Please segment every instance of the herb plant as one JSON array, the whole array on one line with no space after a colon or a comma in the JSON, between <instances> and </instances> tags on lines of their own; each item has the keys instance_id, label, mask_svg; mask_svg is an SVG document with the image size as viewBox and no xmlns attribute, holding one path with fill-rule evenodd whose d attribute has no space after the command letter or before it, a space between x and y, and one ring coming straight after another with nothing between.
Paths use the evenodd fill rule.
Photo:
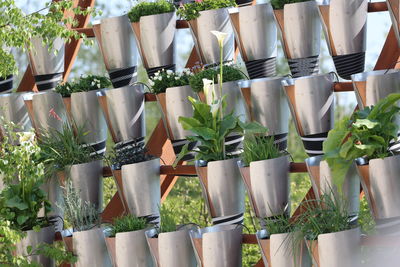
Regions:
<instances>
[{"instance_id":1,"label":"herb plant","mask_svg":"<svg viewBox=\"0 0 400 267\"><path fill-rule=\"evenodd\" d=\"M139 22L141 17L144 16L154 15L166 13L175 12L175 7L172 1L164 0L157 0L154 2L148 2L142 1L137 4L129 11L128 16L131 22Z\"/></svg>"},{"instance_id":2,"label":"herb plant","mask_svg":"<svg viewBox=\"0 0 400 267\"><path fill-rule=\"evenodd\" d=\"M272 159L277 158L281 156L282 154L274 142L274 137L254 135L246 135L243 144L242 162L244 163L244 166L249 166L251 162Z\"/></svg>"},{"instance_id":3,"label":"herb plant","mask_svg":"<svg viewBox=\"0 0 400 267\"><path fill-rule=\"evenodd\" d=\"M82 92L86 92L94 90L100 90L98 89L108 88L112 86L112 84L109 78L103 76L93 75L82 75L78 81L73 80L72 82L67 82L63 84L58 85L55 89L56 92L61 94L64 97L70 97L72 93Z\"/></svg>"},{"instance_id":4,"label":"herb plant","mask_svg":"<svg viewBox=\"0 0 400 267\"><path fill-rule=\"evenodd\" d=\"M175 72L174 72L170 70L165 71L165 70L154 73L156 74L150 80L149 78L149 83L151 88L151 92L156 94L165 93L167 88L169 88L189 85L189 78L194 74L188 69L184 69L181 73Z\"/></svg>"},{"instance_id":5,"label":"herb plant","mask_svg":"<svg viewBox=\"0 0 400 267\"><path fill-rule=\"evenodd\" d=\"M297 3L310 1L312 0L271 0L271 4L274 9L283 9L285 4L288 4Z\"/></svg>"},{"instance_id":6,"label":"herb plant","mask_svg":"<svg viewBox=\"0 0 400 267\"><path fill-rule=\"evenodd\" d=\"M149 226L145 218L139 218L132 215L128 215L126 216L120 217L115 219L112 226L111 227L111 232L110 236L113 237L118 233L137 231L145 229Z\"/></svg>"},{"instance_id":7,"label":"herb plant","mask_svg":"<svg viewBox=\"0 0 400 267\"><path fill-rule=\"evenodd\" d=\"M177 14L181 16L182 19L189 21L189 20L193 20L199 17L201 11L218 9L223 8L235 7L237 5L236 4L235 0L196 0L196 1L182 5L181 8L178 9Z\"/></svg>"},{"instance_id":8,"label":"herb plant","mask_svg":"<svg viewBox=\"0 0 400 267\"><path fill-rule=\"evenodd\" d=\"M278 234L289 233L293 232L294 228L294 224L290 219L290 217L285 214L283 214L278 216L274 216L274 218L266 218L264 219L265 223L265 227L269 235Z\"/></svg>"}]
</instances>

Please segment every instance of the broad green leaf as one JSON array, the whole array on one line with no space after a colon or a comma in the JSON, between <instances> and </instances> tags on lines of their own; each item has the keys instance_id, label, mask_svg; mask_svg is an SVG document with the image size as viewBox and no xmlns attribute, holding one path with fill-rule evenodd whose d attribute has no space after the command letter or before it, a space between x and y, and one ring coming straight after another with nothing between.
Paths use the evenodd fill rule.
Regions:
<instances>
[{"instance_id":1,"label":"broad green leaf","mask_svg":"<svg viewBox=\"0 0 400 267\"><path fill-rule=\"evenodd\" d=\"M18 208L20 210L24 210L28 209L28 205L22 201L20 197L17 195L15 195L15 196L7 200L6 203L7 207L14 208Z\"/></svg>"},{"instance_id":2,"label":"broad green leaf","mask_svg":"<svg viewBox=\"0 0 400 267\"><path fill-rule=\"evenodd\" d=\"M261 134L266 133L268 129L263 126L257 122L244 123L240 121L239 120L239 124L245 134Z\"/></svg>"},{"instance_id":3,"label":"broad green leaf","mask_svg":"<svg viewBox=\"0 0 400 267\"><path fill-rule=\"evenodd\" d=\"M189 117L179 117L178 121L180 122L184 130L190 130L195 127L200 127L201 125L201 124L197 119Z\"/></svg>"},{"instance_id":4,"label":"broad green leaf","mask_svg":"<svg viewBox=\"0 0 400 267\"><path fill-rule=\"evenodd\" d=\"M378 126L379 126L380 123L379 122L375 122L368 119L357 119L353 125L354 127L359 128L364 127L364 126L368 128L368 129L372 129Z\"/></svg>"},{"instance_id":5,"label":"broad green leaf","mask_svg":"<svg viewBox=\"0 0 400 267\"><path fill-rule=\"evenodd\" d=\"M29 217L25 215L19 215L17 218L17 222L19 225L23 225L28 219Z\"/></svg>"},{"instance_id":6,"label":"broad green leaf","mask_svg":"<svg viewBox=\"0 0 400 267\"><path fill-rule=\"evenodd\" d=\"M202 127L195 127L191 129L192 132L197 135L201 137L206 140L211 140L216 139L216 133L213 129Z\"/></svg>"}]
</instances>

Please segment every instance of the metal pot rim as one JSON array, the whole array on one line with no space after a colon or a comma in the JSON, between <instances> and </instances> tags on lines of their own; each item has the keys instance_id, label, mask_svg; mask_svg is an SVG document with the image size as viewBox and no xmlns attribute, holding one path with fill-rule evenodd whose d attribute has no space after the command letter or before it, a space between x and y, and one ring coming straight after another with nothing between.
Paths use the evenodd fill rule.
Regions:
<instances>
[{"instance_id":1,"label":"metal pot rim","mask_svg":"<svg viewBox=\"0 0 400 267\"><path fill-rule=\"evenodd\" d=\"M157 14L155 14L143 16L140 17L140 21L138 22L141 22L142 18L151 17L155 17L166 16L168 13L168 15L173 14L175 14L175 11L171 11L173 12L168 12ZM129 22L132 23L138 23L136 22Z\"/></svg>"},{"instance_id":2,"label":"metal pot rim","mask_svg":"<svg viewBox=\"0 0 400 267\"><path fill-rule=\"evenodd\" d=\"M191 87L188 83L188 85L178 86L166 88L166 92L164 93L167 93L167 91L172 91L179 90L179 89L187 87L191 89ZM160 94L162 94L161 92Z\"/></svg>"},{"instance_id":3,"label":"metal pot rim","mask_svg":"<svg viewBox=\"0 0 400 267\"><path fill-rule=\"evenodd\" d=\"M268 6L268 5L272 7L272 5L268 2L266 3L259 3L255 5L240 6L236 7L239 11L243 9L254 9L260 6Z\"/></svg>"},{"instance_id":4,"label":"metal pot rim","mask_svg":"<svg viewBox=\"0 0 400 267\"><path fill-rule=\"evenodd\" d=\"M121 169L121 171L123 167L126 166L130 166L137 165L135 166L145 164L149 162L157 160L159 163L160 159L161 158L156 157L145 161L135 163L122 165Z\"/></svg>"},{"instance_id":5,"label":"metal pot rim","mask_svg":"<svg viewBox=\"0 0 400 267\"><path fill-rule=\"evenodd\" d=\"M224 162L234 160L239 161L240 158L238 156L237 158L233 158L222 160L210 161L196 160L195 163L196 167L208 167L208 164L212 162Z\"/></svg>"},{"instance_id":6,"label":"metal pot rim","mask_svg":"<svg viewBox=\"0 0 400 267\"><path fill-rule=\"evenodd\" d=\"M129 85L121 87L115 88L106 88L97 90L96 92L98 96L102 96L106 95L107 92L111 91L120 90L124 90L133 88L137 87L142 88L144 88L144 85L142 84L132 84L134 85Z\"/></svg>"},{"instance_id":7,"label":"metal pot rim","mask_svg":"<svg viewBox=\"0 0 400 267\"><path fill-rule=\"evenodd\" d=\"M319 155L317 156L309 157L305 159L306 164L309 166L319 166L321 161L323 161L324 155Z\"/></svg>"},{"instance_id":8,"label":"metal pot rim","mask_svg":"<svg viewBox=\"0 0 400 267\"><path fill-rule=\"evenodd\" d=\"M97 160L94 160L84 163L69 165L65 166L65 168L71 167L74 166L82 166L92 164L96 162L100 162L99 161L103 162L103 160L101 159Z\"/></svg>"},{"instance_id":9,"label":"metal pot rim","mask_svg":"<svg viewBox=\"0 0 400 267\"><path fill-rule=\"evenodd\" d=\"M127 14L123 14L125 15L115 16L104 18L103 18L94 22L93 25L97 25L107 21L110 21L115 20L120 18L125 17L129 20L127 21L130 21L128 16Z\"/></svg>"},{"instance_id":10,"label":"metal pot rim","mask_svg":"<svg viewBox=\"0 0 400 267\"><path fill-rule=\"evenodd\" d=\"M65 98L70 98L74 95L81 95L89 93L92 94L96 94L96 95L100 92L104 90L106 90L109 88L101 88L99 89L93 90L80 92L76 92L72 93L69 97L62 97Z\"/></svg>"},{"instance_id":11,"label":"metal pot rim","mask_svg":"<svg viewBox=\"0 0 400 267\"><path fill-rule=\"evenodd\" d=\"M117 238L117 236L123 236L127 235L127 236L134 233L138 233L139 234L141 232L143 232L144 235L146 231L154 229L153 227L149 227L144 229L134 231L126 232L121 232L116 234L115 237L106 237L109 238Z\"/></svg>"},{"instance_id":12,"label":"metal pot rim","mask_svg":"<svg viewBox=\"0 0 400 267\"><path fill-rule=\"evenodd\" d=\"M262 164L263 163L267 163L273 161L281 160L285 159L289 159L289 155L284 155L274 158L263 160L256 161L250 162L249 168L250 166L251 168L252 163Z\"/></svg>"},{"instance_id":13,"label":"metal pot rim","mask_svg":"<svg viewBox=\"0 0 400 267\"><path fill-rule=\"evenodd\" d=\"M230 8L231 7L226 7L224 8L212 9L208 10L204 10L199 12L200 16L203 14L209 13L214 12L212 13L217 12L221 10L227 10L227 12ZM195 20L199 19L197 18L195 19L193 20Z\"/></svg>"},{"instance_id":14,"label":"metal pot rim","mask_svg":"<svg viewBox=\"0 0 400 267\"><path fill-rule=\"evenodd\" d=\"M289 78L282 81L282 84L285 86L295 85L295 81L300 80L310 79L314 79L325 76L332 75L334 74L331 72L329 73L317 74L308 76L304 76L295 78Z\"/></svg>"},{"instance_id":15,"label":"metal pot rim","mask_svg":"<svg viewBox=\"0 0 400 267\"><path fill-rule=\"evenodd\" d=\"M279 77L268 77L253 79L247 80L243 80L239 81L239 86L243 88L244 87L249 87L254 83L264 82L268 81L285 80L290 79L290 78L285 76L281 76Z\"/></svg>"},{"instance_id":16,"label":"metal pot rim","mask_svg":"<svg viewBox=\"0 0 400 267\"><path fill-rule=\"evenodd\" d=\"M341 233L349 233L349 234L356 231L360 232L360 237L361 239L361 234L360 230L361 228L362 227L358 226L351 229L342 231L341 231L329 233L322 234L318 235L318 240L320 236L321 237L327 237Z\"/></svg>"},{"instance_id":17,"label":"metal pot rim","mask_svg":"<svg viewBox=\"0 0 400 267\"><path fill-rule=\"evenodd\" d=\"M379 70L364 72L351 75L351 77L352 81L359 82L361 82L366 81L369 76L381 76L385 75L394 74L400 73L400 70L396 69L389 69L385 70Z\"/></svg>"},{"instance_id":18,"label":"metal pot rim","mask_svg":"<svg viewBox=\"0 0 400 267\"><path fill-rule=\"evenodd\" d=\"M315 5L317 7L318 5L316 1L306 1L302 2L292 3L285 4L284 8L286 6L302 5L306 6L307 5Z\"/></svg>"}]
</instances>

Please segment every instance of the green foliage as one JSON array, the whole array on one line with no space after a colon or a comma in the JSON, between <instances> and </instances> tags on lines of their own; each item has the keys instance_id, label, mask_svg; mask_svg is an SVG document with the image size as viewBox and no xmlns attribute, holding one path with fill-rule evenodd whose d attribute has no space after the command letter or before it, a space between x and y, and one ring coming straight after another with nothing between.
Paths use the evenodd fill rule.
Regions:
<instances>
[{"instance_id":1,"label":"green foliage","mask_svg":"<svg viewBox=\"0 0 400 267\"><path fill-rule=\"evenodd\" d=\"M279 150L279 148L274 143L274 139L273 137L250 134L251 135L245 135L243 146L243 152L241 156L244 166L249 166L251 162L271 159L278 158L283 154Z\"/></svg>"},{"instance_id":2,"label":"green foliage","mask_svg":"<svg viewBox=\"0 0 400 267\"><path fill-rule=\"evenodd\" d=\"M310 1L312 0L271 0L270 2L274 9L283 9L285 4L288 4L297 3Z\"/></svg>"},{"instance_id":3,"label":"green foliage","mask_svg":"<svg viewBox=\"0 0 400 267\"><path fill-rule=\"evenodd\" d=\"M220 66L217 66L219 67L206 69L202 71L197 73L193 76L189 80L192 90L197 93L202 91L203 89L203 79L207 79L215 82L216 84L218 80L218 76L220 73ZM223 82L237 81L239 80L246 79L246 77L244 73L240 70L238 66L225 64L223 67Z\"/></svg>"},{"instance_id":4,"label":"green foliage","mask_svg":"<svg viewBox=\"0 0 400 267\"><path fill-rule=\"evenodd\" d=\"M94 90L100 90L98 89L108 88L112 86L112 84L109 78L103 76L93 75L82 75L78 81L73 80L72 82L67 82L63 84L58 85L55 89L56 92L61 94L64 97L70 97L72 93L82 92L86 92Z\"/></svg>"},{"instance_id":5,"label":"green foliage","mask_svg":"<svg viewBox=\"0 0 400 267\"><path fill-rule=\"evenodd\" d=\"M128 16L131 22L139 22L141 17L144 16L154 15L173 12L175 11L175 7L172 1L164 0L157 0L154 2L148 2L142 1L137 4L129 11Z\"/></svg>"},{"instance_id":6,"label":"green foliage","mask_svg":"<svg viewBox=\"0 0 400 267\"><path fill-rule=\"evenodd\" d=\"M265 218L265 227L268 232L269 235L276 234L291 233L294 229L294 224L291 222L290 217L285 214L283 214L272 218Z\"/></svg>"},{"instance_id":7,"label":"green foliage","mask_svg":"<svg viewBox=\"0 0 400 267\"><path fill-rule=\"evenodd\" d=\"M65 243L61 241L57 241L52 244L48 244L42 243L32 250L29 256L38 255L43 255L54 260L56 264L56 266L60 266L63 263L76 263L78 259L72 252L66 250Z\"/></svg>"},{"instance_id":8,"label":"green foliage","mask_svg":"<svg viewBox=\"0 0 400 267\"><path fill-rule=\"evenodd\" d=\"M185 4L178 9L177 14L181 16L181 18L188 21L191 20L195 19L199 17L201 11L218 9L223 8L235 7L237 5L236 4L235 0L199 0L194 2Z\"/></svg>"},{"instance_id":9,"label":"green foliage","mask_svg":"<svg viewBox=\"0 0 400 267\"><path fill-rule=\"evenodd\" d=\"M175 220L175 214L173 210L168 208L167 207L163 205L160 209L160 226L158 230L158 233L164 233L176 231L176 228L177 224Z\"/></svg>"},{"instance_id":10,"label":"green foliage","mask_svg":"<svg viewBox=\"0 0 400 267\"><path fill-rule=\"evenodd\" d=\"M189 85L189 79L193 74L189 69L185 69L180 73L174 72L170 70L165 71L165 70L160 71L155 73L154 77L148 80L151 87L151 92L157 94L161 93L165 93L166 89L169 88Z\"/></svg>"},{"instance_id":11,"label":"green foliage","mask_svg":"<svg viewBox=\"0 0 400 267\"><path fill-rule=\"evenodd\" d=\"M390 156L392 152L388 150L390 141L397 138L398 127L394 122L395 116L399 114L400 109L396 104L400 99L400 94L392 94L377 103L375 107L368 107L363 110L355 112L351 118L346 118L335 124L335 127L329 132L328 137L323 146L325 157L331 169L335 184L341 189L345 176L348 170L353 163L355 159L362 157L367 157L368 159L383 158Z\"/></svg>"},{"instance_id":12,"label":"green foliage","mask_svg":"<svg viewBox=\"0 0 400 267\"><path fill-rule=\"evenodd\" d=\"M126 216L120 217L115 219L112 226L111 227L111 232L110 236L113 237L118 233L137 231L145 229L148 227L148 224L146 220L147 219L135 217L134 215L128 215Z\"/></svg>"}]
</instances>

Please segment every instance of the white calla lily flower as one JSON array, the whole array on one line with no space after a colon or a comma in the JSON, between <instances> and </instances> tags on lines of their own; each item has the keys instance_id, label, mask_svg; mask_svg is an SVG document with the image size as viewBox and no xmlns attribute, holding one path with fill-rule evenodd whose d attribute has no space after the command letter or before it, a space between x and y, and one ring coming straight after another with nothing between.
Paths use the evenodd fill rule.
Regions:
<instances>
[{"instance_id":1,"label":"white calla lily flower","mask_svg":"<svg viewBox=\"0 0 400 267\"><path fill-rule=\"evenodd\" d=\"M203 80L203 89L206 99L206 103L209 105L211 105L214 100L214 82L212 80L204 79Z\"/></svg>"},{"instance_id":2,"label":"white calla lily flower","mask_svg":"<svg viewBox=\"0 0 400 267\"><path fill-rule=\"evenodd\" d=\"M218 43L221 48L223 45L224 40L228 35L227 33L216 31L211 31L211 33L217 37Z\"/></svg>"}]
</instances>

